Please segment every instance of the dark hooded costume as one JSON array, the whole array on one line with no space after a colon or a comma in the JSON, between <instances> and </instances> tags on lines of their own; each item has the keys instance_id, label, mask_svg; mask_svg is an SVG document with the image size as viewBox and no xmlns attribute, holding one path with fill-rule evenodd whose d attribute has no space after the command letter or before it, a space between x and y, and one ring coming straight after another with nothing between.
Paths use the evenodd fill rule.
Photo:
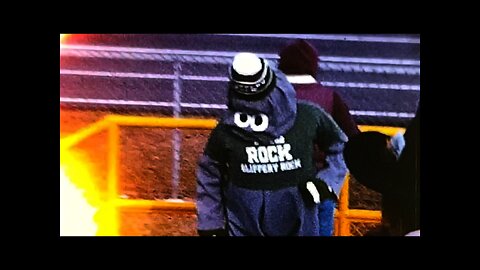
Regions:
<instances>
[{"instance_id":1,"label":"dark hooded costume","mask_svg":"<svg viewBox=\"0 0 480 270\"><path fill-rule=\"evenodd\" d=\"M392 142L393 137L375 131L363 132L351 139L346 145L344 155L347 166L353 176L363 185L382 194L382 226L366 234L370 236L401 236L420 229L420 132L420 107L419 105L416 115L407 128L404 135L405 145L401 151L395 151Z\"/></svg>"},{"instance_id":2,"label":"dark hooded costume","mask_svg":"<svg viewBox=\"0 0 480 270\"><path fill-rule=\"evenodd\" d=\"M321 180L315 178L316 169L312 158L314 143L326 152L331 162L325 171L332 170L339 171L337 167L343 167L346 174L346 167L343 161L342 151L347 138L330 116L319 107L297 102L294 89L282 73L269 66L267 61L249 53L236 54L230 70L228 109L211 134L197 168L197 228L200 235L261 236L313 236L318 235L317 207L313 207L312 203L327 197L338 195ZM313 183L318 194L311 191ZM339 181L343 181L344 174L338 176Z\"/></svg>"}]
</instances>

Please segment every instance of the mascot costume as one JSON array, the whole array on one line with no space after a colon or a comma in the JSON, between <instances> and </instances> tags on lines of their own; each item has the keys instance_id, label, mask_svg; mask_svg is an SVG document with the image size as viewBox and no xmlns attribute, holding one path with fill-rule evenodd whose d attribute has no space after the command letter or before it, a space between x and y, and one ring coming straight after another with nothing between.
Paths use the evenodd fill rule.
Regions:
<instances>
[{"instance_id":1,"label":"mascot costume","mask_svg":"<svg viewBox=\"0 0 480 270\"><path fill-rule=\"evenodd\" d=\"M293 87L287 80L284 74L271 66L266 60L251 53L238 53L229 68L228 109L210 135L197 167L197 232L201 236L317 236L319 232L318 209L316 205L326 198L337 198L347 170L342 156L347 137L327 113L316 105L297 101ZM313 158L314 146L323 149L327 155L328 166L317 174ZM329 179L328 183L322 179Z\"/></svg>"}]
</instances>

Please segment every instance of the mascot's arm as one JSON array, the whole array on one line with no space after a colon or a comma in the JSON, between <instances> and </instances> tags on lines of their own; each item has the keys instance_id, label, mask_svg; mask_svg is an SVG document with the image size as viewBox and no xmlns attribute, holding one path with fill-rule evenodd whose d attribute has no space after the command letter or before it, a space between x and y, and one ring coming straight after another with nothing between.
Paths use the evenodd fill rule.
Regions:
<instances>
[{"instance_id":1,"label":"mascot's arm","mask_svg":"<svg viewBox=\"0 0 480 270\"><path fill-rule=\"evenodd\" d=\"M326 112L322 111L320 114L318 122L319 146L320 145L324 147L326 156L326 166L317 173L316 177L323 180L333 190L334 194L338 197L342 188L347 172L347 168L343 156L343 150L348 139L344 132L339 127L335 121Z\"/></svg>"},{"instance_id":2,"label":"mascot's arm","mask_svg":"<svg viewBox=\"0 0 480 270\"><path fill-rule=\"evenodd\" d=\"M224 162L221 157L222 145L218 140L214 131L208 141L204 154L200 158L196 172L197 184L197 197L196 201L197 215L197 231L200 236L222 236L226 235L225 226L225 211L222 196L222 169Z\"/></svg>"},{"instance_id":3,"label":"mascot's arm","mask_svg":"<svg viewBox=\"0 0 480 270\"><path fill-rule=\"evenodd\" d=\"M203 155L200 159L197 171L197 213L198 223L197 227L199 235L209 235L214 236L219 234L219 231L223 230L225 227L224 206L222 201L221 178L221 174L219 168L219 163L211 158L207 155Z\"/></svg>"},{"instance_id":4,"label":"mascot's arm","mask_svg":"<svg viewBox=\"0 0 480 270\"><path fill-rule=\"evenodd\" d=\"M329 147L326 153L326 160L328 165L317 173L317 178L323 179L326 183L326 184L332 188L334 193L338 197L342 188L347 172L347 168L342 154L344 146L344 142L337 142Z\"/></svg>"}]
</instances>

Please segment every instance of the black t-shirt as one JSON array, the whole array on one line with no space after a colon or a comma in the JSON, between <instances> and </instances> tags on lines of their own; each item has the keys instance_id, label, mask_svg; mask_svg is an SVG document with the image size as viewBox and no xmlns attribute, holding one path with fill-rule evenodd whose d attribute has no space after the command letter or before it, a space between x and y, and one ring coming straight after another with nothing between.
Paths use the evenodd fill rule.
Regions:
<instances>
[{"instance_id":1,"label":"black t-shirt","mask_svg":"<svg viewBox=\"0 0 480 270\"><path fill-rule=\"evenodd\" d=\"M273 190L296 185L301 181L314 178L316 171L313 159L314 144L324 151L332 144L344 141L344 134L328 114L318 107L303 103L299 103L297 107L297 113L294 125L286 134L267 143L253 140L247 140L233 132L231 127L220 124L212 131L205 150L206 154L221 164L226 179L241 187L252 189L262 189Z\"/></svg>"}]
</instances>

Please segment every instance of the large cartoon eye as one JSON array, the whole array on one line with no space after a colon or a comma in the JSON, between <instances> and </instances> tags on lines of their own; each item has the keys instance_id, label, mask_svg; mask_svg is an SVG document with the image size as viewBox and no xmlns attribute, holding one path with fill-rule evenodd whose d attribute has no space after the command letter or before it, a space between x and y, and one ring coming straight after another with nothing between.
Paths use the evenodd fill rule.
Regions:
<instances>
[{"instance_id":1,"label":"large cartoon eye","mask_svg":"<svg viewBox=\"0 0 480 270\"><path fill-rule=\"evenodd\" d=\"M261 114L253 116L254 119L251 120L254 120L250 122L250 125L253 131L257 132L261 132L265 131L268 127L269 121L268 117L264 114Z\"/></svg>"},{"instance_id":2,"label":"large cartoon eye","mask_svg":"<svg viewBox=\"0 0 480 270\"><path fill-rule=\"evenodd\" d=\"M245 128L249 126L250 124L250 119L249 115L240 112L236 112L234 115L234 122L237 126L241 128Z\"/></svg>"}]
</instances>

